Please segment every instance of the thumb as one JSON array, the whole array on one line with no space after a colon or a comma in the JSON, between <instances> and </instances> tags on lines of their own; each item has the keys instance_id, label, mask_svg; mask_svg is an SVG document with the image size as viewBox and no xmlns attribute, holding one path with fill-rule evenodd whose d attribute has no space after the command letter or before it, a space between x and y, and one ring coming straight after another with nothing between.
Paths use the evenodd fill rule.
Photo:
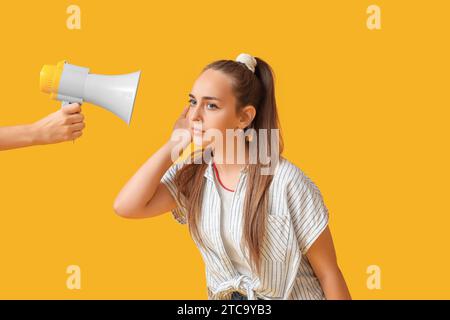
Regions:
<instances>
[{"instance_id":1,"label":"thumb","mask_svg":"<svg viewBox=\"0 0 450 320\"><path fill-rule=\"evenodd\" d=\"M67 114L72 114L81 112L81 105L78 103L73 103L62 107L63 112Z\"/></svg>"}]
</instances>

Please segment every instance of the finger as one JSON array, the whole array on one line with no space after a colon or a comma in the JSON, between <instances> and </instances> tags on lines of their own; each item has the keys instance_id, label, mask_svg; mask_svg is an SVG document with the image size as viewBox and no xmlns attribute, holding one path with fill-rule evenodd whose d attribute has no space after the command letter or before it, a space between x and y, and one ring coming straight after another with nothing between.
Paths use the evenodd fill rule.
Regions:
<instances>
[{"instance_id":1,"label":"finger","mask_svg":"<svg viewBox=\"0 0 450 320\"><path fill-rule=\"evenodd\" d=\"M61 108L65 114L72 114L81 112L81 105L78 103L74 103L72 104L67 105Z\"/></svg>"},{"instance_id":2,"label":"finger","mask_svg":"<svg viewBox=\"0 0 450 320\"><path fill-rule=\"evenodd\" d=\"M72 132L79 131L83 130L85 127L85 123L83 122L79 122L81 123L76 123L71 125L70 128L70 129Z\"/></svg>"},{"instance_id":3,"label":"finger","mask_svg":"<svg viewBox=\"0 0 450 320\"><path fill-rule=\"evenodd\" d=\"M76 114L72 114L67 117L67 122L68 124L72 124L76 123L83 122L84 118L84 115L81 113L74 113Z\"/></svg>"},{"instance_id":4,"label":"finger","mask_svg":"<svg viewBox=\"0 0 450 320\"><path fill-rule=\"evenodd\" d=\"M185 118L188 112L189 108L189 106L186 106L183 111L180 117L183 118Z\"/></svg>"},{"instance_id":5,"label":"finger","mask_svg":"<svg viewBox=\"0 0 450 320\"><path fill-rule=\"evenodd\" d=\"M72 132L71 136L71 140L74 140L82 136L82 131L75 131L73 132Z\"/></svg>"}]
</instances>

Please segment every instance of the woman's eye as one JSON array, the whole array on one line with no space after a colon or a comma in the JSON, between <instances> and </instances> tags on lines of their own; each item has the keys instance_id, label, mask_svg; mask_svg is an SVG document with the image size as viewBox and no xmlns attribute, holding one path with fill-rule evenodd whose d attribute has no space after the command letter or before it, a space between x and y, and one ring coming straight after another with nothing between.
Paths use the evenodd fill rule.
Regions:
<instances>
[{"instance_id":1,"label":"woman's eye","mask_svg":"<svg viewBox=\"0 0 450 320\"><path fill-rule=\"evenodd\" d=\"M206 107L211 110L212 109L218 109L217 105L213 104L208 104ZM189 103L191 107L195 106L196 102L195 100L191 99L190 98Z\"/></svg>"}]
</instances>

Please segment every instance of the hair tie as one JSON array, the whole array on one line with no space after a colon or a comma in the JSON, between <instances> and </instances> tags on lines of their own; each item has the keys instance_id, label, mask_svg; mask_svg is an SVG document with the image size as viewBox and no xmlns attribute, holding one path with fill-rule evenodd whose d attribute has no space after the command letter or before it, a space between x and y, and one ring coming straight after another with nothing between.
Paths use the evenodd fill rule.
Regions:
<instances>
[{"instance_id":1,"label":"hair tie","mask_svg":"<svg viewBox=\"0 0 450 320\"><path fill-rule=\"evenodd\" d=\"M236 61L242 63L246 65L248 69L252 71L254 74L257 63L256 59L252 56L248 54L244 53L242 53L237 56Z\"/></svg>"}]
</instances>

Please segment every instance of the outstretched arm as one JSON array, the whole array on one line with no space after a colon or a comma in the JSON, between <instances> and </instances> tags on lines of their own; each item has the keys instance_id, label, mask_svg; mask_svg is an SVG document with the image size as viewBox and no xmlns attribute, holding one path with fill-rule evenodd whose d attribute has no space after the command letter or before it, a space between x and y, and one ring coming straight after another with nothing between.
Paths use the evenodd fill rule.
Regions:
<instances>
[{"instance_id":1,"label":"outstretched arm","mask_svg":"<svg viewBox=\"0 0 450 320\"><path fill-rule=\"evenodd\" d=\"M0 151L5 150L31 146L55 143L76 139L81 136L85 125L83 121L84 117L81 113L81 108L79 104L72 104L66 106L59 110L32 124L4 127L0 127Z\"/></svg>"}]
</instances>

